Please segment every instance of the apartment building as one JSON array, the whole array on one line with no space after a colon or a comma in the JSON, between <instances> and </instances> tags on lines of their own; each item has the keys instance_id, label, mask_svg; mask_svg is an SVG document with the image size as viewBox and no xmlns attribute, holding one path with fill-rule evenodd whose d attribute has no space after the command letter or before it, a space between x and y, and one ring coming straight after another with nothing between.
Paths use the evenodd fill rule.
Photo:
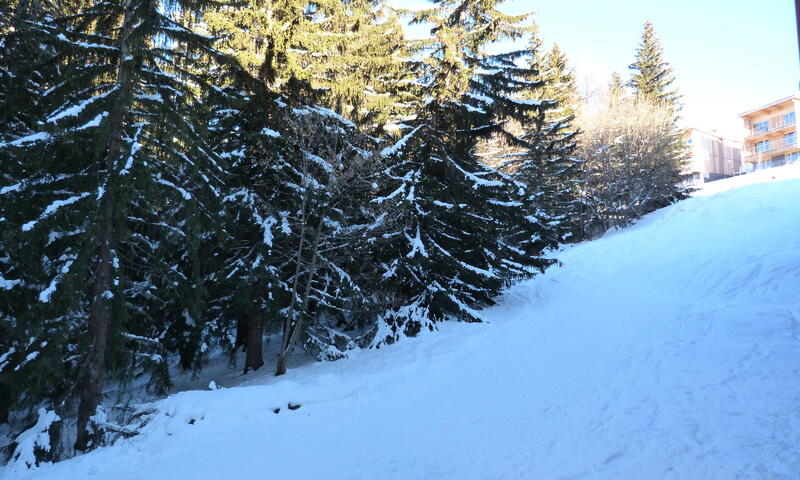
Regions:
<instances>
[{"instance_id":1,"label":"apartment building","mask_svg":"<svg viewBox=\"0 0 800 480\"><path fill-rule=\"evenodd\" d=\"M717 180L740 174L742 170L742 142L724 137L713 131L707 131L695 128L689 128L684 131L683 138L688 150L688 169L693 175L691 183L696 184Z\"/></svg>"},{"instance_id":2,"label":"apartment building","mask_svg":"<svg viewBox=\"0 0 800 480\"><path fill-rule=\"evenodd\" d=\"M747 171L778 166L800 160L800 150L797 139L797 113L800 108L800 96L793 95L740 114L747 131L745 142L743 170Z\"/></svg>"}]
</instances>

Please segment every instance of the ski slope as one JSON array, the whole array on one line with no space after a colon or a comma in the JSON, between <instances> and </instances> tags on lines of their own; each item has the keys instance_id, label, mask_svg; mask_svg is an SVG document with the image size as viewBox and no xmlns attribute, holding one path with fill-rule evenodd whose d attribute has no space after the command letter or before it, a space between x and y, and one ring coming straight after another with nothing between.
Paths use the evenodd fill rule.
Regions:
<instances>
[{"instance_id":1,"label":"ski slope","mask_svg":"<svg viewBox=\"0 0 800 480\"><path fill-rule=\"evenodd\" d=\"M71 460L33 470L0 469L0 478L56 480L79 479L538 479L800 479L800 164L713 183L690 199L651 214L632 227L560 252L562 265L510 290L497 306L484 311L485 324L445 324L439 331L377 351L361 351L344 361L305 365L276 380L266 372L236 387L181 392L156 403L159 412L139 436Z\"/></svg>"}]
</instances>

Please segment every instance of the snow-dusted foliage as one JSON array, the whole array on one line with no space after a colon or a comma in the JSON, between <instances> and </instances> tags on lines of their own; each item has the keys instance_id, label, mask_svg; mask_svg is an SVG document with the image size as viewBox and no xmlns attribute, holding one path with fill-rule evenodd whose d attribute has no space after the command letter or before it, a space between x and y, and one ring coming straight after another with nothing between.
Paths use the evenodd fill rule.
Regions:
<instances>
[{"instance_id":1,"label":"snow-dusted foliage","mask_svg":"<svg viewBox=\"0 0 800 480\"><path fill-rule=\"evenodd\" d=\"M214 358L227 353L232 367L247 375L275 359L275 374L285 374L294 351L323 361L349 357L358 348L379 348L438 328L444 320L481 321L480 311L515 281L543 271L555 262L548 253L572 228L584 178L575 158L569 71L557 50L541 59L536 32L525 15L504 15L499 0L442 0L415 11L393 10L384 0L242 2L236 5L208 0L99 0L56 2L10 0L0 5L0 433L9 439L0 455L26 467L41 459L59 459L137 433L125 424L139 414L120 399L168 393L177 369L197 374ZM432 29L427 39L407 40L401 16ZM519 51L488 54L506 40L531 42ZM55 443L46 449L44 430Z\"/></svg>"},{"instance_id":2,"label":"snow-dusted foliage","mask_svg":"<svg viewBox=\"0 0 800 480\"><path fill-rule=\"evenodd\" d=\"M203 243L212 239L212 223L219 223L219 194L226 170L206 144L201 103L208 61L224 69L230 60L212 50L210 38L177 26L182 17L169 3L133 0L88 3L69 12L36 10L40 7L21 1L9 18L16 24L0 26L11 60L32 50L37 69L12 64L2 67L4 86L28 85L27 97L4 93L2 110L13 114L3 119L0 147L3 195L0 205L4 296L0 347L9 355L0 376L0 386L10 389L9 399L0 398L0 413L23 406L17 402L52 404L69 413L77 407L78 427L75 448L82 451L102 443L102 431L91 426L106 375L124 381L150 373L155 391L167 386L165 350L179 351L188 366L197 358L204 327L204 267L214 265L200 260Z\"/></svg>"},{"instance_id":3,"label":"snow-dusted foliage","mask_svg":"<svg viewBox=\"0 0 800 480\"><path fill-rule=\"evenodd\" d=\"M53 446L51 442L50 428L61 418L53 411L41 407L38 411L38 416L35 425L17 435L14 441L15 446L10 459L10 468L19 467L27 467L38 466L42 460L41 459L51 453Z\"/></svg>"},{"instance_id":4,"label":"snow-dusted foliage","mask_svg":"<svg viewBox=\"0 0 800 480\"><path fill-rule=\"evenodd\" d=\"M420 102L415 118L407 121L403 137L383 150L382 156L387 159L378 196L372 199L386 214L383 221L386 231L383 238L381 283L390 313L383 316L376 327L380 332L390 323L395 333L413 334L449 317L476 321L475 310L491 303L502 287L550 264L541 257L543 248L554 245L543 238L543 227L539 219L525 214L533 208L525 184L490 166L477 153L477 144L494 134L503 134L506 120L521 119L530 112L540 112L543 104L514 96L522 85L534 86L536 81L525 77L513 61L521 55L487 57L482 50L498 39L520 37L526 30L518 26L519 18L505 16L493 9L485 12L469 2L443 2L438 8L417 12L416 20L432 23L435 29L454 28L452 36L436 36L419 46L420 56L429 59L414 65L431 81L421 88ZM526 145L540 159L543 146L535 140ZM407 325L402 325L402 314L408 314Z\"/></svg>"}]
</instances>

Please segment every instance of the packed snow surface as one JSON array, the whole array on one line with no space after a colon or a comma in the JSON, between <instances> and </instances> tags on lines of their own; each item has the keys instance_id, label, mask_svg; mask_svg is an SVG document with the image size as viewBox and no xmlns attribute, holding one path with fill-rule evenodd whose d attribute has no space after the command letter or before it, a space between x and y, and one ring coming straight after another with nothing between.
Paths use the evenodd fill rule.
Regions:
<instances>
[{"instance_id":1,"label":"packed snow surface","mask_svg":"<svg viewBox=\"0 0 800 480\"><path fill-rule=\"evenodd\" d=\"M58 464L14 474L16 479L328 479L800 479L800 165L774 169L712 184L696 196L643 218L637 225L558 253L563 265L511 289L496 306L483 312L485 324L446 324L438 331L376 351L361 351L344 361L304 365L279 378L252 375L240 386L175 394L155 404L159 412L139 436Z\"/></svg>"}]
</instances>

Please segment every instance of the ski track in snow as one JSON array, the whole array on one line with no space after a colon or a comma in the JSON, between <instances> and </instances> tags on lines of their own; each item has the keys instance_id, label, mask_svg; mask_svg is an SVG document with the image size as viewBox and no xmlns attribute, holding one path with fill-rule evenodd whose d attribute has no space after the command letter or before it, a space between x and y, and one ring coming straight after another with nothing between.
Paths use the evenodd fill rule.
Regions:
<instances>
[{"instance_id":1,"label":"ski track in snow","mask_svg":"<svg viewBox=\"0 0 800 480\"><path fill-rule=\"evenodd\" d=\"M29 471L15 471L12 479L217 479L240 478L305 479L800 479L800 164L713 183L694 197L645 217L635 226L568 249L557 255L564 265L510 289L497 306L482 312L487 324L442 324L441 331L376 351L359 351L349 360L300 366L284 377L252 376L242 386L211 391L186 391L156 402L159 412L140 436L71 460ZM303 405L298 410L286 409L289 402Z\"/></svg>"}]
</instances>

